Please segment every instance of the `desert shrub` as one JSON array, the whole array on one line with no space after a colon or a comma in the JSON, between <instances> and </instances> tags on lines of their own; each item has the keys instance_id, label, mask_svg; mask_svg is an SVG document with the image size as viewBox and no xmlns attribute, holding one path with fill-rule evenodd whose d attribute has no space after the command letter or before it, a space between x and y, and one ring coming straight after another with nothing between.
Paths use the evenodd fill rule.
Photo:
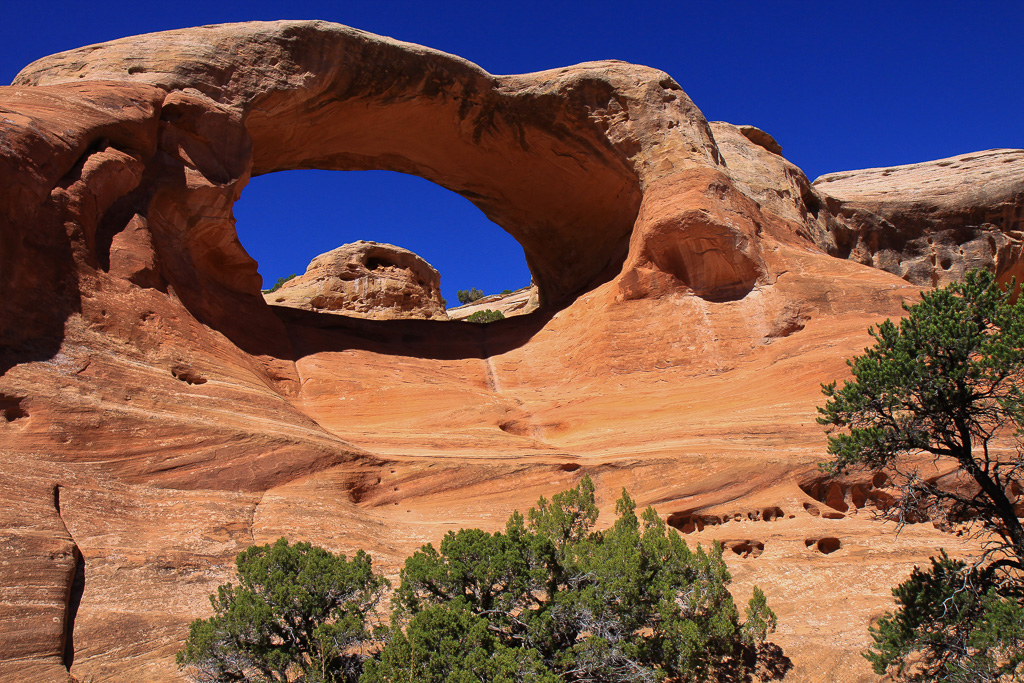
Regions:
<instances>
[{"instance_id":1,"label":"desert shrub","mask_svg":"<svg viewBox=\"0 0 1024 683\"><path fill-rule=\"evenodd\" d=\"M437 548L428 544L404 563L386 647L366 665L363 683L382 683L415 680L427 683L455 681L676 681L741 680L748 671L769 679L784 674L789 662L765 638L775 627L775 617L757 588L742 621L727 587L730 580L720 546L694 550L649 507L638 519L634 503L625 491L616 505L618 520L606 532L593 529L598 514L592 481L586 476L577 487L543 500L525 516L515 512L507 521L505 531L492 534L473 528L448 533Z\"/></svg>"},{"instance_id":2,"label":"desert shrub","mask_svg":"<svg viewBox=\"0 0 1024 683\"><path fill-rule=\"evenodd\" d=\"M488 323L505 319L504 314L500 311L487 309L485 310L477 311L468 316L465 320L472 323Z\"/></svg>"},{"instance_id":3,"label":"desert shrub","mask_svg":"<svg viewBox=\"0 0 1024 683\"><path fill-rule=\"evenodd\" d=\"M472 288L469 290L457 290L457 298L461 305L467 304L480 299L484 297L484 293L480 290L476 288Z\"/></svg>"},{"instance_id":4,"label":"desert shrub","mask_svg":"<svg viewBox=\"0 0 1024 683\"><path fill-rule=\"evenodd\" d=\"M777 622L762 592L755 588L742 620L728 588L730 580L721 545L693 549L649 507L638 518L635 504L624 490L616 505L617 521L603 532L593 528L598 517L593 482L586 475L576 487L539 501L525 516L513 512L501 533L468 528L446 534L437 549L429 543L406 560L398 590L393 595L390 625L371 631L371 621L388 581L373 574L369 557L361 551L351 560L305 543L290 545L283 538L272 545L251 547L237 557L239 585L225 584L210 598L215 616L194 621L176 661L189 677L198 681L275 681L391 683L514 683L702 681L781 678L791 666L780 650L765 639Z\"/></svg>"},{"instance_id":5,"label":"desert shrub","mask_svg":"<svg viewBox=\"0 0 1024 683\"><path fill-rule=\"evenodd\" d=\"M373 573L370 557L360 550L351 560L305 542L291 545L282 537L275 544L250 547L236 557L238 585L224 584L210 598L215 616L193 621L183 649L177 653L177 664L192 680L207 682L234 681L291 681L301 675L305 681L340 682L357 681L363 665L359 646L371 640L370 619L389 582Z\"/></svg>"},{"instance_id":6,"label":"desert shrub","mask_svg":"<svg viewBox=\"0 0 1024 683\"><path fill-rule=\"evenodd\" d=\"M269 289L264 291L268 293L274 292L281 288L284 284L294 278L298 276L294 273L286 277L282 277L278 278L274 285Z\"/></svg>"}]
</instances>

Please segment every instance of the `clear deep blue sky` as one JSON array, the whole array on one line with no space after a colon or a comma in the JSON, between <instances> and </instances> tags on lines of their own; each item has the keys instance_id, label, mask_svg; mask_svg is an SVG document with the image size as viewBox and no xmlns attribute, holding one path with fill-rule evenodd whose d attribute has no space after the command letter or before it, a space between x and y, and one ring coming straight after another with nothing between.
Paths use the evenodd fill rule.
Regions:
<instances>
[{"instance_id":1,"label":"clear deep blue sky","mask_svg":"<svg viewBox=\"0 0 1024 683\"><path fill-rule=\"evenodd\" d=\"M1024 147L1024 0L899 2L762 2L691 1L485 2L305 1L42 2L8 2L0 27L0 82L9 83L22 66L47 54L130 35L205 24L251 20L325 19L460 55L497 74L528 72L598 59L615 58L660 68L673 75L709 119L756 125L768 131L781 143L785 155L813 178L831 171L911 163L994 147ZM528 284L529 276L519 246L467 201L422 179L385 172L307 172L277 173L253 179L234 208L241 242L257 260L266 283L304 268L314 255L359 238L394 243L416 251L441 271L444 296L453 303L456 289L478 287L489 293Z\"/></svg>"}]
</instances>

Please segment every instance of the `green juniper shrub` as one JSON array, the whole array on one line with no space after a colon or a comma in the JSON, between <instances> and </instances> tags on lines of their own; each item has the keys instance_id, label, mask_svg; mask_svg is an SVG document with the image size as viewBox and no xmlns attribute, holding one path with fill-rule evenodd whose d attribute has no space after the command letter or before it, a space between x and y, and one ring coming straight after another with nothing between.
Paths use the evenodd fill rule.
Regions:
<instances>
[{"instance_id":1,"label":"green juniper shrub","mask_svg":"<svg viewBox=\"0 0 1024 683\"><path fill-rule=\"evenodd\" d=\"M592 481L586 475L576 487L540 501L524 516L516 511L498 533L466 528L443 536L438 549L429 543L407 559L392 600L391 623L370 633L370 623L387 581L373 574L369 558L361 551L350 561L308 544L290 545L282 538L273 545L251 547L236 558L240 586L223 585L211 599L215 616L194 621L177 665L196 681L275 681L391 683L552 683L598 681L641 683L782 678L791 666L779 648L766 640L777 619L756 587L742 623L728 587L730 577L719 546L693 549L649 507L638 518L635 504L624 490L616 506L618 518L609 530L594 529L598 514Z\"/></svg>"},{"instance_id":2,"label":"green juniper shrub","mask_svg":"<svg viewBox=\"0 0 1024 683\"><path fill-rule=\"evenodd\" d=\"M932 557L929 569L915 568L910 578L892 590L898 606L896 610L888 612L869 630L874 643L865 655L877 674L890 673L895 680L918 681L1020 681L1024 671L1024 609L1019 588L1006 595L1005 586L994 585L979 569L959 560L950 559L943 550L939 558Z\"/></svg>"},{"instance_id":3,"label":"green juniper shrub","mask_svg":"<svg viewBox=\"0 0 1024 683\"><path fill-rule=\"evenodd\" d=\"M731 581L719 546L694 550L649 507L638 519L634 503L625 491L615 507L619 518L606 532L593 530L597 515L592 481L586 476L578 486L546 500L542 498L526 517L514 512L503 531L492 534L474 528L447 533L437 550L429 543L407 560L395 598L389 637L381 653L366 665L365 682L378 683L411 680L427 683L454 681L705 681L739 677L755 671L766 679L782 677L790 665L779 649L764 639L775 627L775 617L758 589L742 624L727 585Z\"/></svg>"},{"instance_id":4,"label":"green juniper shrub","mask_svg":"<svg viewBox=\"0 0 1024 683\"><path fill-rule=\"evenodd\" d=\"M298 276L294 273L286 277L282 277L278 278L274 285L269 289L264 291L267 293L271 293L276 291L282 287L286 283Z\"/></svg>"},{"instance_id":5,"label":"green juniper shrub","mask_svg":"<svg viewBox=\"0 0 1024 683\"><path fill-rule=\"evenodd\" d=\"M480 299L484 297L484 293L479 289L475 288L471 288L470 290L457 290L457 298L461 305L467 304Z\"/></svg>"},{"instance_id":6,"label":"green juniper shrub","mask_svg":"<svg viewBox=\"0 0 1024 683\"><path fill-rule=\"evenodd\" d=\"M876 672L906 681L999 681L1024 679L1024 526L1017 515L1024 500L1024 451L1021 439L1024 422L1024 303L1012 300L1012 286L1004 289L988 271L969 271L962 281L924 294L918 304L904 306L907 314L898 324L888 320L869 331L876 343L848 363L853 377L838 389L835 382L822 387L827 400L818 420L829 429L828 450L833 459L823 466L828 473L842 473L857 466L885 471L896 498L881 514L899 525L927 518L946 530L985 538L986 552L972 564L951 560L943 553L926 570L918 569L893 591L899 604L870 631L874 642L867 655ZM936 462L955 465L960 486L945 487L930 474ZM1016 442L1016 450L994 449L1000 440Z\"/></svg>"},{"instance_id":7,"label":"green juniper shrub","mask_svg":"<svg viewBox=\"0 0 1024 683\"><path fill-rule=\"evenodd\" d=\"M489 309L476 311L465 318L466 322L477 323L488 323L505 319L504 315L501 311L497 311Z\"/></svg>"},{"instance_id":8,"label":"green juniper shrub","mask_svg":"<svg viewBox=\"0 0 1024 683\"><path fill-rule=\"evenodd\" d=\"M373 573L370 557L360 550L351 560L305 542L290 545L283 537L272 545L254 546L240 553L235 561L239 585L225 584L210 598L215 616L192 622L184 648L177 653L177 664L193 680L206 682L223 681L291 681L302 675L303 680L336 683L357 681L362 667L362 646L371 641L370 620L389 582Z\"/></svg>"}]
</instances>

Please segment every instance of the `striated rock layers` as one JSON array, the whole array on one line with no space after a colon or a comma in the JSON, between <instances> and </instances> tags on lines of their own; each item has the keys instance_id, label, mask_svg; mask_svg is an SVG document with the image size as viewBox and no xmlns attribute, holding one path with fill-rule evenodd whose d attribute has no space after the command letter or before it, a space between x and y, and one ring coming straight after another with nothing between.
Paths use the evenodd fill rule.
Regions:
<instances>
[{"instance_id":1,"label":"striated rock layers","mask_svg":"<svg viewBox=\"0 0 1024 683\"><path fill-rule=\"evenodd\" d=\"M1021 241L1024 236L1024 191L1021 180L1024 169L1024 150L1001 149L974 153L919 164L830 174L818 178L813 185L848 228L841 250L850 258L891 272L920 285L943 286L960 277L967 268L988 268L1004 279L1022 277Z\"/></svg>"},{"instance_id":2,"label":"striated rock layers","mask_svg":"<svg viewBox=\"0 0 1024 683\"><path fill-rule=\"evenodd\" d=\"M0 95L0 548L0 679L178 680L173 660L190 620L208 611L207 595L228 577L237 551L284 535L348 552L363 546L392 574L408 552L458 526L499 527L508 515L591 474L606 516L623 486L695 541L726 543L739 598L758 583L780 618L776 640L793 662L792 681L874 680L859 652L867 643L867 625L890 605L890 587L941 545L960 555L972 547L925 524L910 525L897 537L869 513L886 496L884 478L822 479L823 436L814 421L820 382L845 375L844 359L865 347L867 325L901 313L901 302L979 262L1006 276L1018 270L1024 152L1003 150L903 168L830 175L812 184L760 130L708 122L676 82L663 71L610 60L531 74L496 77L457 57L323 22L274 22L204 27L130 38L48 57L29 66ZM464 196L521 242L539 294L537 311L483 326L424 320L372 320L266 305L256 265L237 241L231 208L252 175L295 168L386 169L421 175Z\"/></svg>"},{"instance_id":3,"label":"striated rock layers","mask_svg":"<svg viewBox=\"0 0 1024 683\"><path fill-rule=\"evenodd\" d=\"M380 320L399 319L448 319L440 291L440 275L433 267L413 252L393 245L364 241L358 241L338 248L314 258L303 275L287 281L276 291L263 293L268 303L307 310L340 313L355 317Z\"/></svg>"}]
</instances>

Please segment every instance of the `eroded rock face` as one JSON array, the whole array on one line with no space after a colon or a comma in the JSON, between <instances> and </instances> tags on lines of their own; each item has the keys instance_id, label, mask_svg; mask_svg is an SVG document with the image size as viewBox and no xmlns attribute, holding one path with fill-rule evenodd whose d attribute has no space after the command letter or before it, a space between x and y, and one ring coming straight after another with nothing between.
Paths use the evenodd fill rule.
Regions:
<instances>
[{"instance_id":1,"label":"eroded rock face","mask_svg":"<svg viewBox=\"0 0 1024 683\"><path fill-rule=\"evenodd\" d=\"M708 122L672 77L654 69L609 60L515 76L495 76L458 57L324 22L272 22L204 27L125 39L40 59L0 92L0 454L0 644L0 679L178 680L173 660L192 619L208 613L207 595L229 578L237 551L284 536L351 553L363 547L393 576L406 555L454 527L501 528L507 516L592 474L607 524L622 486L697 541L725 540L740 597L755 583L765 589L782 625L776 639L795 665L787 681L874 680L859 652L868 644L866 625L890 606L890 586L943 545L954 555L974 548L925 524L903 530L898 542L870 516L870 501L884 500L882 484L813 482L825 443L815 420L821 382L845 376L845 361L868 344L867 326L901 312L923 284L957 273L990 238L991 263L1003 275L1015 273L1021 202L1020 151L997 151L909 168L830 175L813 186L761 131ZM231 207L252 175L293 168L386 169L418 174L463 195L521 242L537 286L538 310L491 325L365 319L266 305L255 264L237 241ZM936 251L934 268L903 267L923 239Z\"/></svg>"},{"instance_id":2,"label":"eroded rock face","mask_svg":"<svg viewBox=\"0 0 1024 683\"><path fill-rule=\"evenodd\" d=\"M813 185L847 229L842 250L852 259L899 275L912 283L927 286L942 286L961 277L968 268L992 269L1002 280L1022 276L1021 257L1024 217L1024 150L1003 149L972 153L924 163L823 175Z\"/></svg>"},{"instance_id":3,"label":"eroded rock face","mask_svg":"<svg viewBox=\"0 0 1024 683\"><path fill-rule=\"evenodd\" d=\"M752 126L737 126L723 122L714 122L710 124L734 185L756 201L763 213L772 214L792 226L801 240L809 240L829 254L840 255L836 239L836 233L845 233L846 227L839 222L802 170L781 156L781 147L770 135Z\"/></svg>"},{"instance_id":4,"label":"eroded rock face","mask_svg":"<svg viewBox=\"0 0 1024 683\"><path fill-rule=\"evenodd\" d=\"M263 293L268 303L314 311L340 313L356 317L380 320L401 319L447 319L440 291L440 275L433 267L413 252L393 245L358 240L313 258L304 275L286 281L277 291Z\"/></svg>"}]
</instances>

